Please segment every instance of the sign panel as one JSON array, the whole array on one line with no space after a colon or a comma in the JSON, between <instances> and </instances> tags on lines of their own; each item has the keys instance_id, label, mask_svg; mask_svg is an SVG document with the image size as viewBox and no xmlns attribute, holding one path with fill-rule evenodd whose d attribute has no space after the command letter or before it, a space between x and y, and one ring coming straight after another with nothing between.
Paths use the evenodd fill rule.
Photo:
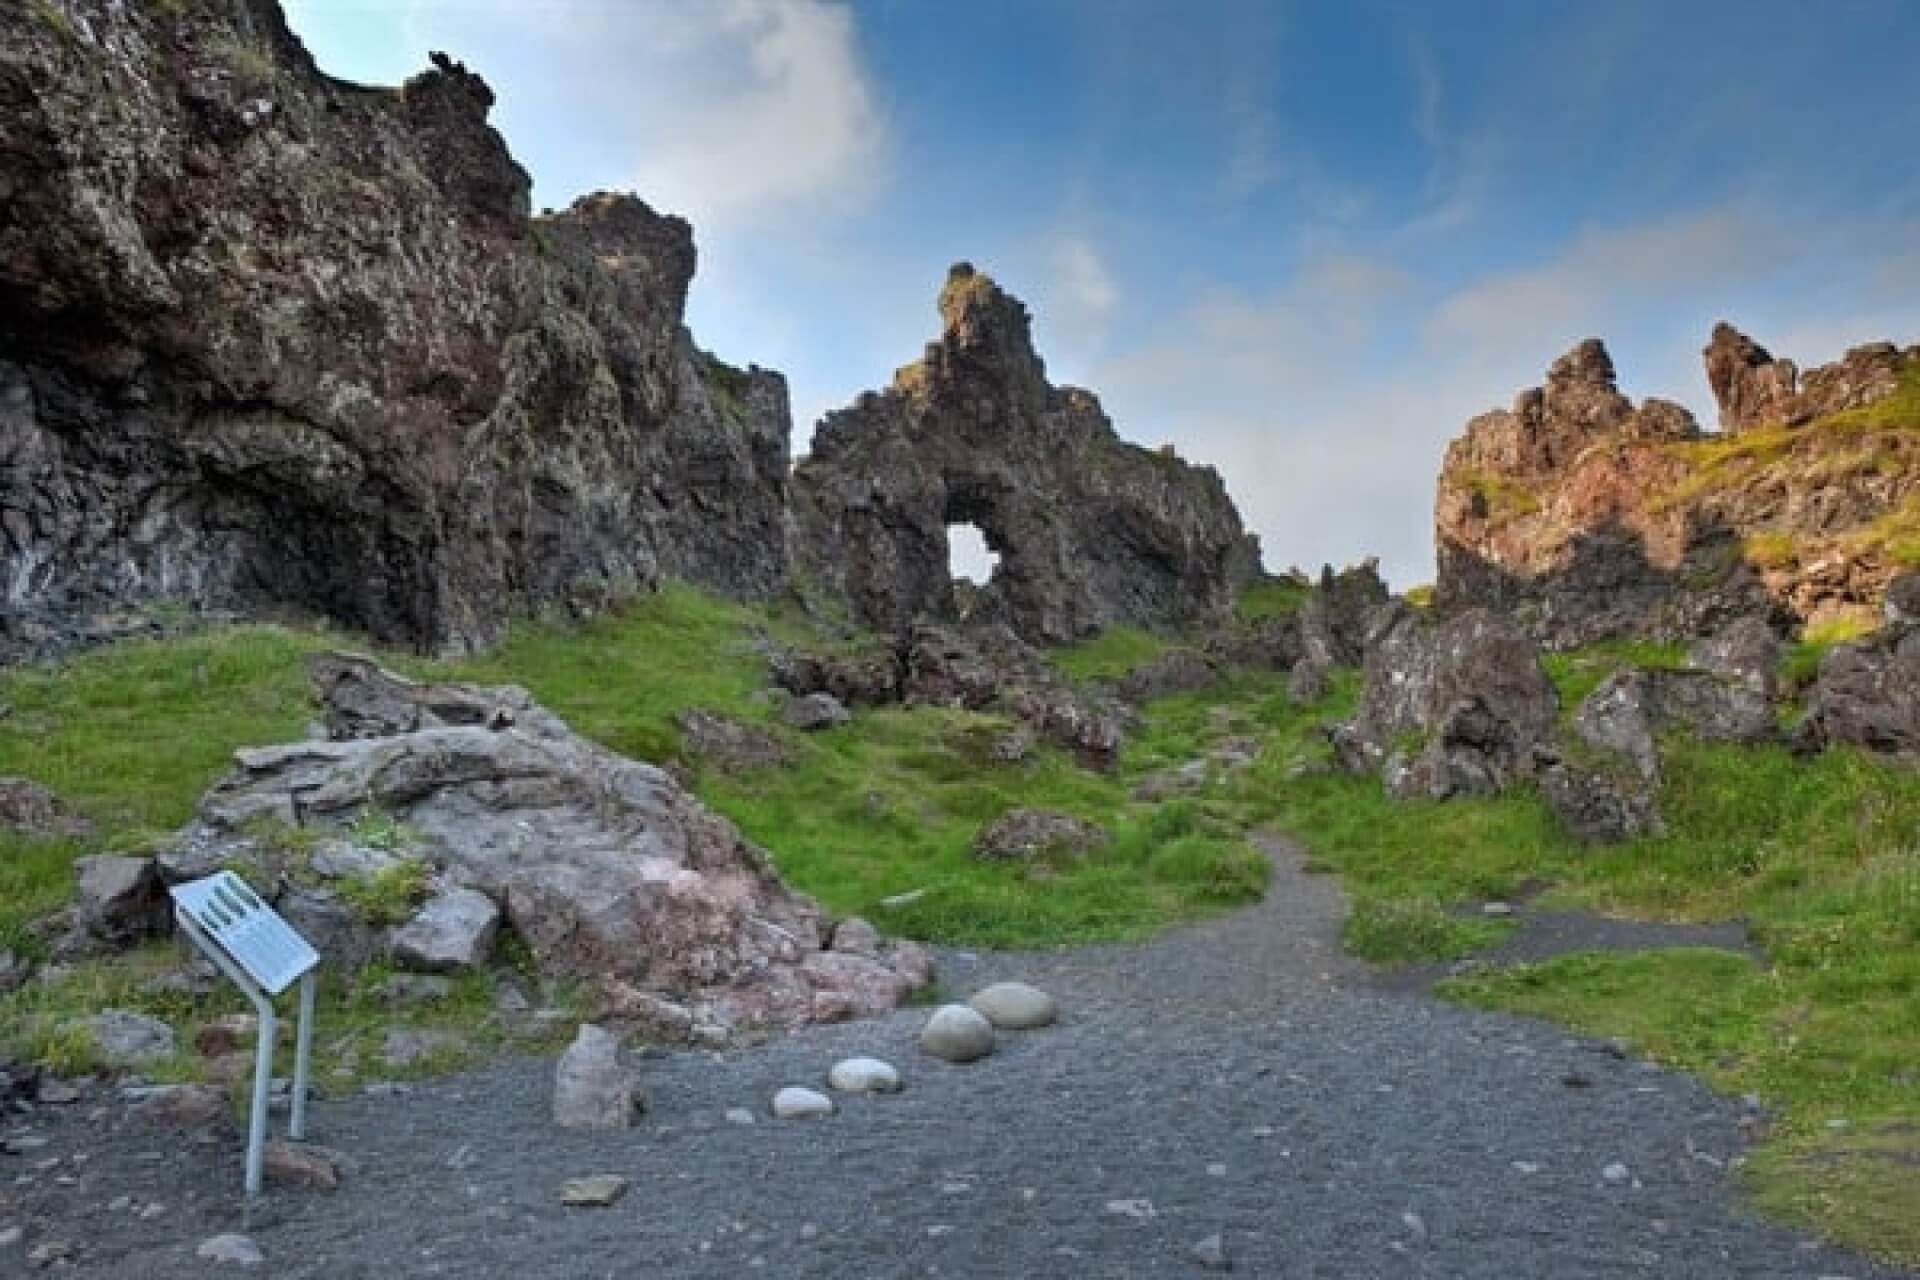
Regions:
<instances>
[{"instance_id":1,"label":"sign panel","mask_svg":"<svg viewBox=\"0 0 1920 1280\"><path fill-rule=\"evenodd\" d=\"M228 870L171 888L174 904L263 990L276 996L318 965L319 957L314 948L240 878Z\"/></svg>"}]
</instances>

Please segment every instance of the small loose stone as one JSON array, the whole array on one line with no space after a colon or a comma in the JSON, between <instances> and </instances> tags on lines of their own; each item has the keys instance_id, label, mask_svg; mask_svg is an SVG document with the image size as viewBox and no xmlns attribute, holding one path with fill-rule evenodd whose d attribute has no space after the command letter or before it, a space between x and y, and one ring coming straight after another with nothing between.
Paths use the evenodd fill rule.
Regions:
<instances>
[{"instance_id":1,"label":"small loose stone","mask_svg":"<svg viewBox=\"0 0 1920 1280\"><path fill-rule=\"evenodd\" d=\"M898 1070L885 1061L869 1057L853 1057L838 1062L829 1070L828 1081L831 1087L842 1092L857 1093L885 1093L898 1092L903 1086Z\"/></svg>"},{"instance_id":2,"label":"small loose stone","mask_svg":"<svg viewBox=\"0 0 1920 1280\"><path fill-rule=\"evenodd\" d=\"M236 1265L247 1267L264 1265L266 1258L256 1242L246 1235L227 1233L212 1237L202 1242L196 1249L196 1256L215 1263Z\"/></svg>"},{"instance_id":3,"label":"small loose stone","mask_svg":"<svg viewBox=\"0 0 1920 1280\"><path fill-rule=\"evenodd\" d=\"M1214 1233L1199 1240L1190 1249L1191 1255L1202 1268L1210 1270L1227 1271L1232 1269L1232 1262L1225 1249L1222 1234Z\"/></svg>"},{"instance_id":4,"label":"small loose stone","mask_svg":"<svg viewBox=\"0 0 1920 1280\"><path fill-rule=\"evenodd\" d=\"M814 1090L798 1087L789 1087L779 1090L771 1103L773 1115L782 1119L814 1118L831 1115L835 1109L831 1098Z\"/></svg>"},{"instance_id":5,"label":"small loose stone","mask_svg":"<svg viewBox=\"0 0 1920 1280\"><path fill-rule=\"evenodd\" d=\"M561 1204L571 1207L607 1207L619 1200L629 1187L629 1180L623 1176L609 1174L570 1179L560 1189Z\"/></svg>"}]
</instances>

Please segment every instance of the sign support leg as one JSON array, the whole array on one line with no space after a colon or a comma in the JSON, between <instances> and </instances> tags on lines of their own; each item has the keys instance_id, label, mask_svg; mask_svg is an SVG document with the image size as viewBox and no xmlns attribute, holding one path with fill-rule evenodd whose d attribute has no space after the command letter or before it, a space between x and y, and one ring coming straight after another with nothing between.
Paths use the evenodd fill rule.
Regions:
<instances>
[{"instance_id":1,"label":"sign support leg","mask_svg":"<svg viewBox=\"0 0 1920 1280\"><path fill-rule=\"evenodd\" d=\"M277 1033L276 1017L271 1001L261 998L256 1003L259 1018L258 1041L246 1162L245 1187L248 1197L256 1197L261 1193L264 1179L264 1146L268 1123L269 1096L271 1091L273 1054Z\"/></svg>"},{"instance_id":2,"label":"sign support leg","mask_svg":"<svg viewBox=\"0 0 1920 1280\"><path fill-rule=\"evenodd\" d=\"M305 1134L311 1044L317 974L310 970L300 980L299 1010L296 1037L296 1053L291 1106L290 1135L294 1140L304 1139Z\"/></svg>"}]
</instances>

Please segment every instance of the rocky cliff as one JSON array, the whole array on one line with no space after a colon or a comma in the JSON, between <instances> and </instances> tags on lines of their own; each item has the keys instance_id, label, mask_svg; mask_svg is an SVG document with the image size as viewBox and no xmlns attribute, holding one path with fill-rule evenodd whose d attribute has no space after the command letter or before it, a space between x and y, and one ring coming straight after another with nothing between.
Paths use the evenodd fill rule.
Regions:
<instances>
[{"instance_id":1,"label":"rocky cliff","mask_svg":"<svg viewBox=\"0 0 1920 1280\"><path fill-rule=\"evenodd\" d=\"M793 476L795 563L810 588L846 598L862 621L896 631L918 617L951 618L958 612L949 567L948 525L972 522L999 556L998 569L967 611L973 617L1005 622L1028 641L1065 642L1119 622L1156 627L1210 617L1228 608L1233 586L1256 571L1259 556L1215 470L1122 442L1090 391L1051 385L1032 343L1026 307L966 263L954 266L938 299L943 331L921 360L898 371L891 386L827 417Z\"/></svg>"},{"instance_id":2,"label":"rocky cliff","mask_svg":"<svg viewBox=\"0 0 1920 1280\"><path fill-rule=\"evenodd\" d=\"M358 87L322 75L270 0L37 0L0 9L0 658L55 646L79 618L155 601L201 609L290 607L325 614L385 641L450 650L488 642L512 612L554 605L588 607L671 576L746 595L784 584L788 408L779 374L732 369L695 348L681 317L696 258L689 225L626 196L592 195L555 217L529 217L528 180L486 121L493 96L478 78L447 58L395 90Z\"/></svg>"},{"instance_id":3,"label":"rocky cliff","mask_svg":"<svg viewBox=\"0 0 1920 1280\"><path fill-rule=\"evenodd\" d=\"M1617 391L1612 363L1600 341L1587 340L1552 365L1544 386L1521 392L1511 409L1478 416L1448 449L1435 507L1439 569L1435 603L1450 611L1479 605L1517 612L1541 637L1559 645L1628 634L1675 638L1703 635L1735 617L1759 613L1780 625L1874 616L1887 584L1902 567L1920 563L1920 348L1865 346L1805 374L1724 324L1705 351L1708 379L1720 404L1723 434L1707 435L1679 405L1651 398L1637 407Z\"/></svg>"}]
</instances>

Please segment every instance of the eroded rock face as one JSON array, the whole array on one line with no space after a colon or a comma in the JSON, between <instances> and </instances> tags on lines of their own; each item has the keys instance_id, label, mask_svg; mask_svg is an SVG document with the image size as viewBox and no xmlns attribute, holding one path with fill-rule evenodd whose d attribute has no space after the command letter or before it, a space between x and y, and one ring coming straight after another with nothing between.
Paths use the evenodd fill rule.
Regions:
<instances>
[{"instance_id":1,"label":"eroded rock face","mask_svg":"<svg viewBox=\"0 0 1920 1280\"><path fill-rule=\"evenodd\" d=\"M1908 604L1920 603L1920 589L1913 588L1920 576L1915 574L1889 595L1888 624L1878 633L1858 642L1836 646L1822 658L1816 680L1807 700L1807 714L1795 734L1796 745L1811 748L1837 744L1920 758L1920 622L1903 621Z\"/></svg>"},{"instance_id":2,"label":"eroded rock face","mask_svg":"<svg viewBox=\"0 0 1920 1280\"><path fill-rule=\"evenodd\" d=\"M899 702L1001 712L1020 722L1026 735L1044 737L1098 768L1112 765L1132 724L1132 713L1114 698L1074 689L1038 653L1004 624L939 625L922 622L898 637L892 649L840 654L782 650L769 655L769 670L777 686L800 698L826 693L846 703L873 705Z\"/></svg>"},{"instance_id":3,"label":"eroded rock face","mask_svg":"<svg viewBox=\"0 0 1920 1280\"><path fill-rule=\"evenodd\" d=\"M680 321L696 257L689 225L626 196L590 195L556 216L529 217L527 178L486 121L494 97L479 78L445 57L397 90L363 88L321 75L272 0L191 0L169 5L72 0L59 23L22 16L0 22L0 152L8 156L0 253L0 655L44 652L89 632L89 618L162 599L203 610L285 607L326 615L385 640L444 650L491 641L510 611L557 605L586 611L672 575L736 594L770 593L784 583L788 404L779 374L734 370L698 350Z\"/></svg>"},{"instance_id":4,"label":"eroded rock face","mask_svg":"<svg viewBox=\"0 0 1920 1280\"><path fill-rule=\"evenodd\" d=\"M433 866L439 902L466 901L463 890L492 901L547 974L612 981L685 1010L689 1027L781 1026L867 1014L895 1006L928 977L925 951L910 943L865 944L856 952L831 948L832 922L814 902L785 888L765 855L656 768L619 756L577 736L520 690L418 685L379 672L325 688L354 694L355 713L330 709L330 719L366 732L367 682L380 679L390 695L383 714L414 723L409 707L489 707L483 722L431 725L390 733L238 751L235 770L208 792L187 845L231 852L251 838L260 820L326 829L349 823L373 805L415 834L421 855Z\"/></svg>"},{"instance_id":5,"label":"eroded rock face","mask_svg":"<svg viewBox=\"0 0 1920 1280\"><path fill-rule=\"evenodd\" d=\"M1783 631L1799 621L1870 614L1896 570L1895 558L1875 525L1920 500L1920 419L1883 421L1866 429L1828 430L1830 416L1904 395L1920 376L1920 348L1864 347L1805 375L1724 325L1706 350L1707 370L1728 432L1793 431L1793 435L1750 453L1703 435L1684 408L1651 398L1637 407L1617 391L1611 360L1598 340L1583 342L1551 367L1544 386L1520 393L1511 410L1482 414L1449 448L1436 499L1437 606L1450 612L1478 606L1514 613L1548 644L1571 645L1624 634L1690 641L1749 615Z\"/></svg>"},{"instance_id":6,"label":"eroded rock face","mask_svg":"<svg viewBox=\"0 0 1920 1280\"><path fill-rule=\"evenodd\" d=\"M891 387L826 417L793 477L796 565L809 585L849 600L857 616L880 629L898 630L917 619L956 616L947 525L973 522L999 557L999 568L971 605L969 617L1002 620L1029 642L1064 642L1117 623L1158 626L1212 617L1229 607L1232 587L1257 569L1257 554L1216 471L1120 441L1091 392L1051 385L1032 345L1026 307L966 263L953 267L938 300L944 330L919 361L898 371Z\"/></svg>"},{"instance_id":7,"label":"eroded rock face","mask_svg":"<svg viewBox=\"0 0 1920 1280\"><path fill-rule=\"evenodd\" d=\"M1363 697L1355 720L1332 731L1335 749L1345 767L1357 772L1382 771L1389 793L1401 798L1493 793L1532 773L1536 749L1552 741L1558 698L1540 663L1537 647L1518 627L1490 613L1478 610L1448 620L1429 619L1400 604L1376 619L1365 662Z\"/></svg>"}]
</instances>

